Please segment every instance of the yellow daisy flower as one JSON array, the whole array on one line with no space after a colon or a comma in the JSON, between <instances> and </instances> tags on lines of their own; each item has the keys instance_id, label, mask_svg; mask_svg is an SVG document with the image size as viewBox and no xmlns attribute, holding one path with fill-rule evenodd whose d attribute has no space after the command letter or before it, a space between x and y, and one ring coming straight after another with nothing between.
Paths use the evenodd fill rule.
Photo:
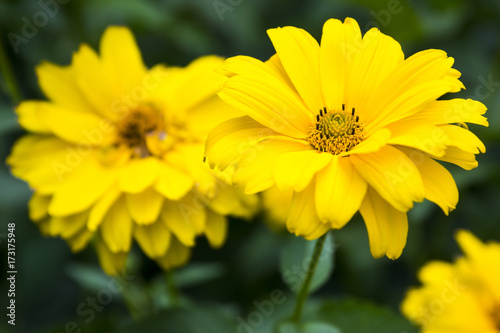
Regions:
<instances>
[{"instance_id":1,"label":"yellow daisy flower","mask_svg":"<svg viewBox=\"0 0 500 333\"><path fill-rule=\"evenodd\" d=\"M422 327L422 333L467 333L471 332L500 333L500 243L494 242L484 244L468 231L460 230L455 237L466 256L457 259L455 263L436 261L427 264L419 271L419 279L424 286L411 289L406 296L402 304L402 312L411 320Z\"/></svg>"},{"instance_id":2,"label":"yellow daisy flower","mask_svg":"<svg viewBox=\"0 0 500 333\"><path fill-rule=\"evenodd\" d=\"M475 154L486 151L484 145L466 126L465 122L489 126L483 115L486 109L482 103L465 99L437 100L440 96L465 88L459 79L460 73L452 68L453 60L440 50L425 50L405 59L399 43L374 28L362 36L357 22L349 17L343 22L333 19L325 23L320 44L304 30L293 27L271 29L267 32L277 52L265 63L251 57L239 56L227 59L221 71L229 78L219 94L223 100L246 113L243 117L232 119L216 127L207 140L206 155L211 166L217 166L222 170L229 165L236 165L233 181L244 188L245 193L255 193L276 185L283 191L293 189L294 195L287 221L288 231L309 239L318 238L330 229L342 228L359 209L369 233L371 251L374 257L386 256L393 259L399 257L405 245L408 226L406 213L415 203L427 199L438 204L447 215L457 204L458 192L452 176L437 160L454 163L465 169L476 168Z\"/></svg>"},{"instance_id":3,"label":"yellow daisy flower","mask_svg":"<svg viewBox=\"0 0 500 333\"><path fill-rule=\"evenodd\" d=\"M83 249L93 237L101 265L108 274L115 274L122 268L134 238L145 253L165 269L181 265L187 261L196 236L204 234L213 247L222 246L228 229L225 214L248 218L257 207L256 198L243 195L217 177L203 162L204 142L210 130L217 124L239 112L220 100L215 94L225 79L214 72L224 60L213 55L199 58L184 68L156 66L148 70L143 63L140 52L130 31L123 27L110 27L103 34L100 45L100 56L84 43L74 55L70 66L60 66L46 62L36 68L40 86L49 101L24 101L17 108L20 124L30 132L16 143L8 160L14 175L28 182L34 192L29 204L30 218L39 225L43 233L64 238L75 252Z\"/></svg>"}]
</instances>

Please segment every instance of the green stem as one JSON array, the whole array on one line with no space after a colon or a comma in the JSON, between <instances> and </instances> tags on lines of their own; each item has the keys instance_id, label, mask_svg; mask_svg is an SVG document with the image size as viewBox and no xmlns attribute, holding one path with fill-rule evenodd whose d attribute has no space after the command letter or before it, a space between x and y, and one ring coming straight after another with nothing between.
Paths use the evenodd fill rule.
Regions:
<instances>
[{"instance_id":1,"label":"green stem","mask_svg":"<svg viewBox=\"0 0 500 333\"><path fill-rule=\"evenodd\" d=\"M122 295L124 303L129 312L130 316L132 317L133 321L138 322L140 317L141 317L133 299L134 299L133 295L131 293L132 291L130 286L127 286L122 289Z\"/></svg>"},{"instance_id":2,"label":"green stem","mask_svg":"<svg viewBox=\"0 0 500 333\"><path fill-rule=\"evenodd\" d=\"M174 280L174 276L173 271L169 270L165 272L165 276L167 287L168 294L170 298L172 306L176 306L178 304L179 300L179 293Z\"/></svg>"},{"instance_id":3,"label":"green stem","mask_svg":"<svg viewBox=\"0 0 500 333\"><path fill-rule=\"evenodd\" d=\"M291 318L292 321L298 323L300 320L301 315L303 306L308 296L309 288L311 282L320 257L327 234L326 232L323 236L318 239L316 243L311 261L310 261L306 277L297 297L297 301L296 303L294 312Z\"/></svg>"},{"instance_id":4,"label":"green stem","mask_svg":"<svg viewBox=\"0 0 500 333\"><path fill-rule=\"evenodd\" d=\"M3 43L0 42L0 69L4 76L8 90L9 90L11 97L14 103L17 104L21 101L22 97L21 93L14 75L8 58L4 49Z\"/></svg>"}]
</instances>

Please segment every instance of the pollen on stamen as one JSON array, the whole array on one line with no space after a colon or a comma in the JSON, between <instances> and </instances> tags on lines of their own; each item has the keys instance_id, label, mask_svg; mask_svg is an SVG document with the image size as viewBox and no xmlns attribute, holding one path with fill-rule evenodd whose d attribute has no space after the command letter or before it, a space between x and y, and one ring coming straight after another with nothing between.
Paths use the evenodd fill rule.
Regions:
<instances>
[{"instance_id":1,"label":"pollen on stamen","mask_svg":"<svg viewBox=\"0 0 500 333\"><path fill-rule=\"evenodd\" d=\"M326 152L336 155L347 152L364 140L363 124L359 122L359 116L355 115L355 108L352 108L350 113L345 111L345 104L342 104L342 111L332 109L322 108L316 116L316 123L309 134L307 139L310 145L319 151Z\"/></svg>"}]
</instances>

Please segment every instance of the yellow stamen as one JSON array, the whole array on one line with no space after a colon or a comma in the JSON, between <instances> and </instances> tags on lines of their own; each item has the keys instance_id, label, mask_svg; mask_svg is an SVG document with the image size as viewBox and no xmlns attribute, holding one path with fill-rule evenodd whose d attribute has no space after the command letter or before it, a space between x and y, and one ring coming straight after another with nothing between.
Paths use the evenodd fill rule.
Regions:
<instances>
[{"instance_id":1,"label":"yellow stamen","mask_svg":"<svg viewBox=\"0 0 500 333\"><path fill-rule=\"evenodd\" d=\"M359 122L359 117L355 115L355 108L350 113L344 110L346 105L343 105L341 111L328 110L324 107L316 117L316 124L309 134L307 139L310 145L319 151L326 152L336 155L350 150L364 140L363 128L363 124Z\"/></svg>"}]
</instances>

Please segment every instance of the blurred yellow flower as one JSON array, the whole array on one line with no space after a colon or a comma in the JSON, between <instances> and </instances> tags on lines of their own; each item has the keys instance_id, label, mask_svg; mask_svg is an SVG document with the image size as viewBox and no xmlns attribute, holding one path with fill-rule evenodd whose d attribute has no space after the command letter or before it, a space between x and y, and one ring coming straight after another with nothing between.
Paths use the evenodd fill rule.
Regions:
<instances>
[{"instance_id":1,"label":"blurred yellow flower","mask_svg":"<svg viewBox=\"0 0 500 333\"><path fill-rule=\"evenodd\" d=\"M82 249L94 238L101 265L108 274L115 274L122 268L134 238L145 253L165 269L181 265L187 261L196 236L204 234L213 247L221 246L225 240L227 229L226 214L248 218L257 207L256 198L240 194L214 174L203 162L204 143L209 131L217 124L238 112L219 99L216 93L225 79L213 71L222 64L223 59L213 56L199 58L184 68L156 66L148 70L143 63L140 52L130 31L123 27L109 27L102 36L99 55L84 43L74 54L71 66L60 66L45 62L36 68L40 86L49 101L25 101L18 106L17 111L21 125L32 133L25 136L16 143L8 160L14 175L27 181L34 191L29 204L31 219L38 224L43 233L64 238L74 252Z\"/></svg>"},{"instance_id":2,"label":"blurred yellow flower","mask_svg":"<svg viewBox=\"0 0 500 333\"><path fill-rule=\"evenodd\" d=\"M399 43L374 28L362 36L357 21L347 18L344 23L333 18L325 23L320 45L306 31L293 27L271 29L267 32L277 52L266 62L243 56L228 58L220 71L229 78L218 95L229 104L245 112L246 116L229 120L216 127L207 140L206 153L208 162L222 170L229 165L236 165L233 182L244 188L245 193L254 193L265 190L276 184L283 191L293 189L294 195L287 221L288 230L309 240L318 238L330 229L342 228L359 209L369 233L371 252L374 257L386 256L393 259L399 257L406 243L408 226L406 213L415 203L427 199L438 204L447 215L457 205L458 193L453 177L437 160L454 163L469 170L477 166L475 154L486 151L483 143L467 129L466 122L489 126L483 115L487 108L480 102L462 99L436 100L444 94L464 88L459 79L460 73L451 67L454 61L441 50L425 50L405 59Z\"/></svg>"},{"instance_id":3,"label":"blurred yellow flower","mask_svg":"<svg viewBox=\"0 0 500 333\"><path fill-rule=\"evenodd\" d=\"M494 242L484 244L471 233L463 230L457 233L456 238L465 256L457 259L455 263L436 261L427 264L419 271L419 280L423 283L421 287L411 289L402 303L402 311L406 317L422 327L422 333L467 333L471 332L490 333L500 333L500 243Z\"/></svg>"},{"instance_id":4,"label":"blurred yellow flower","mask_svg":"<svg viewBox=\"0 0 500 333\"><path fill-rule=\"evenodd\" d=\"M276 186L274 186L262 192L262 208L264 212L265 221L271 229L277 232L284 231L285 229L285 225L292 200L293 195L293 191L291 189L286 191L282 191Z\"/></svg>"}]
</instances>

